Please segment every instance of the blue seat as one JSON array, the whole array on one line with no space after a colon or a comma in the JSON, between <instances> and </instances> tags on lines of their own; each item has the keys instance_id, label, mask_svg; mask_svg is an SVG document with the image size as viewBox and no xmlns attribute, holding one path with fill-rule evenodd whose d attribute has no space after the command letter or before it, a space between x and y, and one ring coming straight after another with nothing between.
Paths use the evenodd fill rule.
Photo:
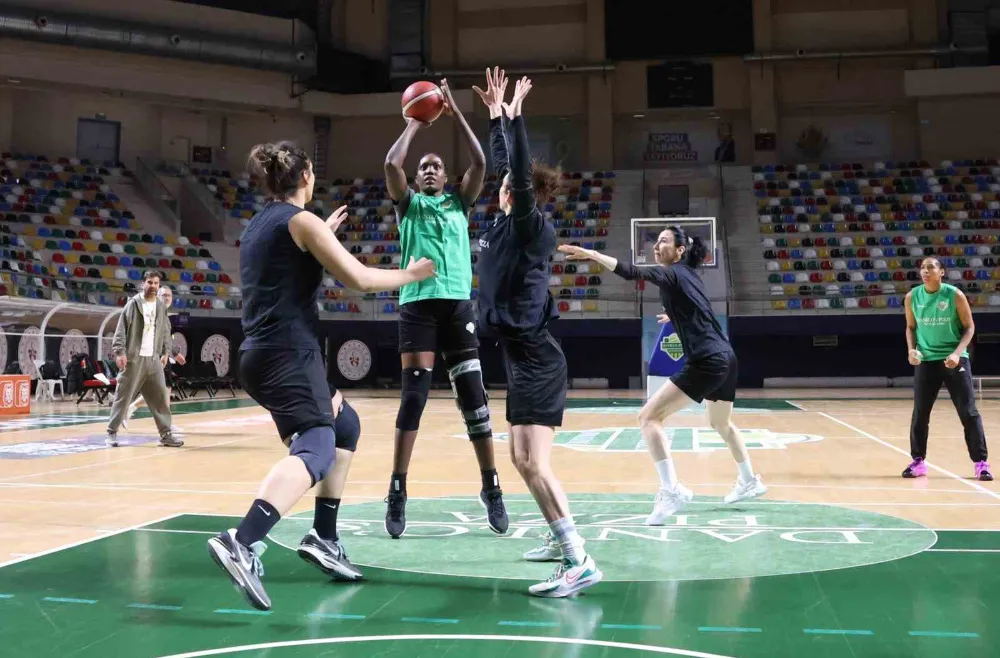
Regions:
<instances>
[{"instance_id":1,"label":"blue seat","mask_svg":"<svg viewBox=\"0 0 1000 658\"><path fill-rule=\"evenodd\" d=\"M128 272L128 276L129 280L134 281L138 281L142 280L142 272L137 269L130 269Z\"/></svg>"}]
</instances>

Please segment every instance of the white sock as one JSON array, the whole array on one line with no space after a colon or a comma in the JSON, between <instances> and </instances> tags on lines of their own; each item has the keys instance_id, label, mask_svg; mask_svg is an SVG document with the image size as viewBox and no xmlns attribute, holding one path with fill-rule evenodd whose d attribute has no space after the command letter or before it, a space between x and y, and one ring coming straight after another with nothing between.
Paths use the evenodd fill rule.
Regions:
<instances>
[{"instance_id":1,"label":"white sock","mask_svg":"<svg viewBox=\"0 0 1000 658\"><path fill-rule=\"evenodd\" d=\"M739 477L740 481L746 483L754 479L754 474L750 460L748 458L747 461L737 463Z\"/></svg>"},{"instance_id":2,"label":"white sock","mask_svg":"<svg viewBox=\"0 0 1000 658\"><path fill-rule=\"evenodd\" d=\"M670 458L653 463L660 478L661 488L672 489L677 485L677 477L673 461Z\"/></svg>"},{"instance_id":3,"label":"white sock","mask_svg":"<svg viewBox=\"0 0 1000 658\"><path fill-rule=\"evenodd\" d=\"M556 520L549 524L551 532L559 543L563 553L564 557L574 565L578 565L582 563L586 555L582 547L583 543L582 539L576 530L572 519L566 518L562 518Z\"/></svg>"}]
</instances>

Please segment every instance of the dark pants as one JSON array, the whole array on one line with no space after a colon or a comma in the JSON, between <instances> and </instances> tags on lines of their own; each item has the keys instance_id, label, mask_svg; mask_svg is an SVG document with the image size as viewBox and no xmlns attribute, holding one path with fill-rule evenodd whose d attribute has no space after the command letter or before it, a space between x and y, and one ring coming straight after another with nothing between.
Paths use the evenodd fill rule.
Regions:
<instances>
[{"instance_id":1,"label":"dark pants","mask_svg":"<svg viewBox=\"0 0 1000 658\"><path fill-rule=\"evenodd\" d=\"M943 361L923 362L915 368L914 393L914 405L910 432L911 456L915 459L922 459L926 457L929 417L943 382L948 391L964 428L964 435L970 457L973 462L987 461L987 449L982 420L975 403L971 367L967 358L962 358L958 366L953 369L946 368Z\"/></svg>"}]
</instances>

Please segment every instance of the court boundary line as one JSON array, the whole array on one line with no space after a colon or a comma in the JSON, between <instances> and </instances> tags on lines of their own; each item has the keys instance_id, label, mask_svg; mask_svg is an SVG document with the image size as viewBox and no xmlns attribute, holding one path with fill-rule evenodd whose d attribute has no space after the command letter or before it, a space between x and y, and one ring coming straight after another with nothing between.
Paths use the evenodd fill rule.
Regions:
<instances>
[{"instance_id":1,"label":"court boundary line","mask_svg":"<svg viewBox=\"0 0 1000 658\"><path fill-rule=\"evenodd\" d=\"M110 532L96 531L102 533L98 536L65 544L54 548L45 550L22 557L0 563L0 569L63 551L75 548L107 538L127 533L151 525L164 522L184 515L184 513L174 513L160 518L145 522L128 526Z\"/></svg>"},{"instance_id":2,"label":"court boundary line","mask_svg":"<svg viewBox=\"0 0 1000 658\"><path fill-rule=\"evenodd\" d=\"M881 445L912 459L910 453L888 442L883 440L868 432L839 419L825 412L817 412L822 416L847 428L852 430L873 441ZM979 492L994 498L1000 501L1000 494L992 491L974 481L968 480L944 468L925 460L924 463L930 468L942 474L954 479L971 488Z\"/></svg>"},{"instance_id":3,"label":"court boundary line","mask_svg":"<svg viewBox=\"0 0 1000 658\"><path fill-rule=\"evenodd\" d=\"M572 638L553 636L497 635L479 634L393 634L391 635L334 637L279 641L194 651L185 653L164 655L159 658L200 658L254 651L307 646L387 641L413 641L428 640L475 641L524 642L591 646L616 649L623 649L691 658L735 658L725 655L668 647L583 638Z\"/></svg>"}]
</instances>

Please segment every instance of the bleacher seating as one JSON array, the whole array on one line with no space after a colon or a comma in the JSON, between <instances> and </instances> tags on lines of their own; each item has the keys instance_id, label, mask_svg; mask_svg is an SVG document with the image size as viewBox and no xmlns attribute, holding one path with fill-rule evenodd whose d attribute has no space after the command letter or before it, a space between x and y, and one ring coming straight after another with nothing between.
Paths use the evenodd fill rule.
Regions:
<instances>
[{"instance_id":1,"label":"bleacher seating","mask_svg":"<svg viewBox=\"0 0 1000 658\"><path fill-rule=\"evenodd\" d=\"M238 288L226 287L233 282L197 239L143 233L133 215L111 189L105 179L132 176L118 163L96 164L73 158L50 160L44 157L4 153L0 182L0 224L4 241L3 282L9 294L120 306L138 289L143 269L154 268L164 271L167 281L176 285L175 306L182 308L237 309L242 305Z\"/></svg>"},{"instance_id":2,"label":"bleacher seating","mask_svg":"<svg viewBox=\"0 0 1000 658\"><path fill-rule=\"evenodd\" d=\"M398 267L400 263L399 236L395 214L383 181L378 179L337 180L316 183L311 210L324 217L344 203L350 205L349 216L337 235L361 262L371 266ZM553 224L561 241L569 241L590 248L604 249L610 224L615 172L576 172L563 174L563 188L544 205L544 214ZM600 266L595 264L565 263L564 254L556 253L550 267L550 288L558 298L561 311L596 311L602 282ZM238 219L244 227L266 202L265 194L255 187L247 175L235 179L228 171L203 169L191 172L215 197L232 219ZM499 184L494 175L486 179L482 193L470 213L470 237L474 272L479 252L478 236L492 219L500 213L497 195ZM359 294L347 291L329 275L325 281L323 309L332 313L360 313ZM397 293L382 293L365 297L378 300L375 312L385 314L398 312ZM474 274L474 286L479 284Z\"/></svg>"},{"instance_id":3,"label":"bleacher seating","mask_svg":"<svg viewBox=\"0 0 1000 658\"><path fill-rule=\"evenodd\" d=\"M753 168L763 253L774 310L840 309L901 309L907 290L920 283L919 268L923 257L937 256L947 270L947 280L965 291L973 307L1000 307L1000 169L996 160L946 162L935 168L926 162L877 163L873 165L849 164L809 168L804 165L757 167Z\"/></svg>"}]
</instances>

